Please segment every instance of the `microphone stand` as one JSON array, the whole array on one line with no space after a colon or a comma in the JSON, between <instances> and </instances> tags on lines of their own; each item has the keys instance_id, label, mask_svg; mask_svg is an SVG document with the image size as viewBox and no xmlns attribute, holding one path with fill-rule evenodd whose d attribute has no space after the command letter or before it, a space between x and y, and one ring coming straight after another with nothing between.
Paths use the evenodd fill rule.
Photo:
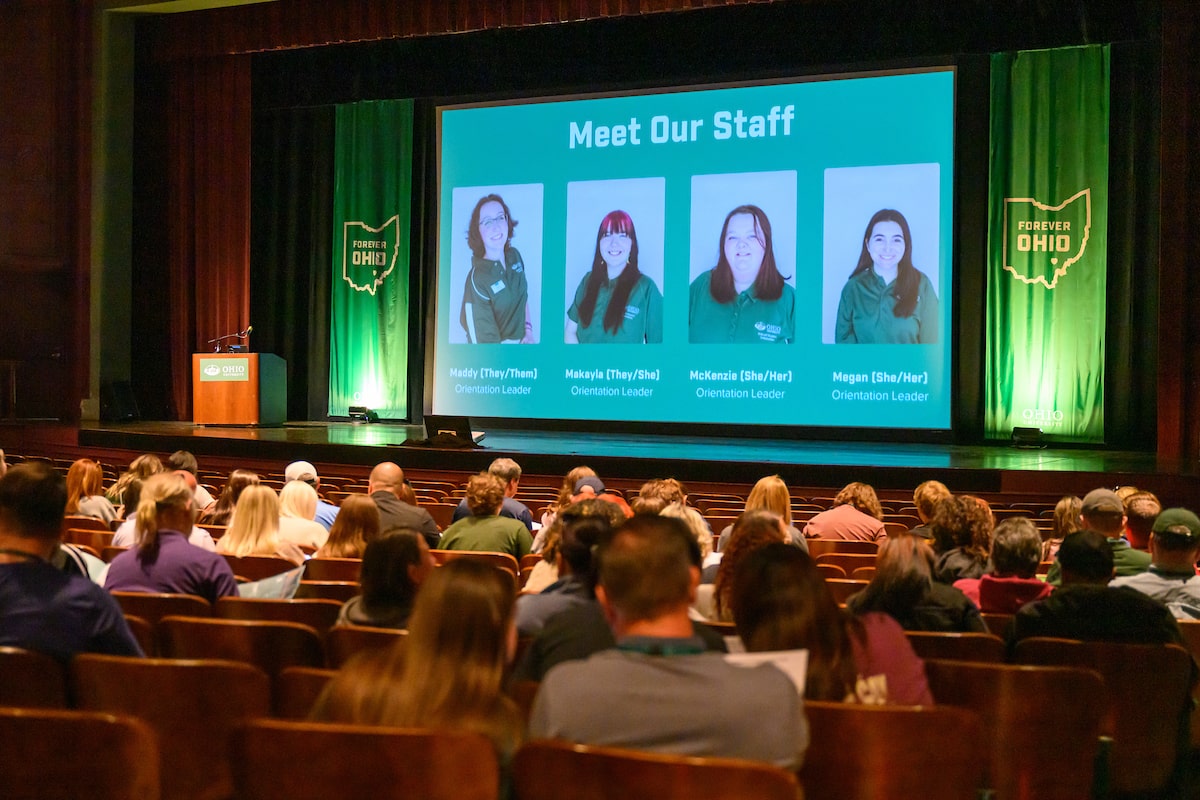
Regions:
<instances>
[{"instance_id":1,"label":"microphone stand","mask_svg":"<svg viewBox=\"0 0 1200 800\"><path fill-rule=\"evenodd\" d=\"M218 353L223 352L221 342L226 340L235 338L245 340L253 329L253 326L249 326L243 331L229 334L211 339L205 343L209 345L216 345L213 352ZM227 346L224 352L230 352Z\"/></svg>"}]
</instances>

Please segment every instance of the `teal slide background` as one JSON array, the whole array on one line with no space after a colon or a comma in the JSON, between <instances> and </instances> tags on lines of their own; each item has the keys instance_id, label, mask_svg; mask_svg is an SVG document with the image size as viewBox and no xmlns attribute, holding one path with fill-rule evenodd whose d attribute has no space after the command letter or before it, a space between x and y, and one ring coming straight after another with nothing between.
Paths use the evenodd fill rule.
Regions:
<instances>
[{"instance_id":1,"label":"teal slide background","mask_svg":"<svg viewBox=\"0 0 1200 800\"><path fill-rule=\"evenodd\" d=\"M434 413L492 417L941 429L950 428L954 73L950 70L578 100L440 109L438 305L433 387ZM937 233L917 267L933 276L940 300L939 345L838 345L822 343L825 212L825 169L936 163ZM689 345L687 327L692 176L779 171L796 171L796 219L772 219L773 228L795 227L796 342L784 345ZM567 183L645 177L665 178L665 207L662 212L663 263L652 268L663 277L664 341L657 345L567 345L562 341L567 300L591 258L598 218L581 227L591 230L587 241L568 240ZM465 233L472 203L453 202L456 187L542 186L541 218L537 225L519 226L513 241L539 279L537 345L450 344L450 330L460 319L451 267L464 276ZM779 119L774 136L716 139L716 114L767 115L774 106L795 108L787 135ZM637 119L639 144L601 147L570 146L572 127L627 125ZM676 123L699 119L695 140L654 142L652 119L663 116ZM525 231L540 231L540 260L535 264ZM512 207L513 217L521 221L527 209ZM711 232L714 260L720 230ZM867 218L847 224L861 231Z\"/></svg>"}]
</instances>

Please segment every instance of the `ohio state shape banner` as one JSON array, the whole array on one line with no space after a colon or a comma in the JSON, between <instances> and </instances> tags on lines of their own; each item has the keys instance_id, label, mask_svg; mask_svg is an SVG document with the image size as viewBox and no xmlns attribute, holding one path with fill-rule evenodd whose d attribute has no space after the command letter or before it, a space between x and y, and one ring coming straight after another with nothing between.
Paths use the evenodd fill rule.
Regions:
<instances>
[{"instance_id":1,"label":"ohio state shape banner","mask_svg":"<svg viewBox=\"0 0 1200 800\"><path fill-rule=\"evenodd\" d=\"M994 54L991 69L991 130L985 414L986 435L1007 438L1014 426L1036 427L1060 441L1101 442L1104 438L1104 370L1106 306L1109 94L1109 48L1104 46Z\"/></svg>"},{"instance_id":2,"label":"ohio state shape banner","mask_svg":"<svg viewBox=\"0 0 1200 800\"><path fill-rule=\"evenodd\" d=\"M336 113L333 254L331 299L329 415L347 416L349 406L367 406L385 418L406 418L407 410L410 220L413 104L411 100L367 101L339 106Z\"/></svg>"}]
</instances>

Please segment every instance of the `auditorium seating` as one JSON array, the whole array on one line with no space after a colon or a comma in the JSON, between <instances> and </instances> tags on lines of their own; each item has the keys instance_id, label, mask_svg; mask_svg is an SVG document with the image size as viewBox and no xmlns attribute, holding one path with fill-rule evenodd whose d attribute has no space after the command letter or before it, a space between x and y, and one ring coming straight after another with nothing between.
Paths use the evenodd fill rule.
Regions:
<instances>
[{"instance_id":1,"label":"auditorium seating","mask_svg":"<svg viewBox=\"0 0 1200 800\"><path fill-rule=\"evenodd\" d=\"M1002 663L1005 659L1005 641L990 633L930 632L907 631L906 636L917 655L924 659L940 659L986 663Z\"/></svg>"},{"instance_id":2,"label":"auditorium seating","mask_svg":"<svg viewBox=\"0 0 1200 800\"><path fill-rule=\"evenodd\" d=\"M689 757L583 745L557 741L540 740L527 743L517 752L513 765L514 794L520 800L562 800L566 798L621 798L625 800L721 800L738 797L759 800L795 800L802 796L795 773L768 764L737 759ZM814 798L833 795L809 794Z\"/></svg>"},{"instance_id":3,"label":"auditorium seating","mask_svg":"<svg viewBox=\"0 0 1200 800\"><path fill-rule=\"evenodd\" d=\"M287 667L277 675L274 683L275 689L275 715L285 719L306 719L320 694L330 679L337 674L336 670L306 667Z\"/></svg>"},{"instance_id":4,"label":"auditorium seating","mask_svg":"<svg viewBox=\"0 0 1200 800\"><path fill-rule=\"evenodd\" d=\"M850 597L866 588L869 582L868 581L847 579L831 578L826 577L825 583L837 604L844 605Z\"/></svg>"},{"instance_id":5,"label":"auditorium seating","mask_svg":"<svg viewBox=\"0 0 1200 800\"><path fill-rule=\"evenodd\" d=\"M41 800L45 798L87 798L91 800L157 800L160 796L159 748L155 733L145 722L128 716L82 711L15 708L0 708L0 796L8 800Z\"/></svg>"},{"instance_id":6,"label":"auditorium seating","mask_svg":"<svg viewBox=\"0 0 1200 800\"><path fill-rule=\"evenodd\" d=\"M312 599L276 599L229 597L221 597L214 606L214 617L222 619L249 620L268 620L294 622L314 628L323 637L336 622L342 603L334 600Z\"/></svg>"},{"instance_id":7,"label":"auditorium seating","mask_svg":"<svg viewBox=\"0 0 1200 800\"><path fill-rule=\"evenodd\" d=\"M339 668L350 658L361 651L394 646L403 641L408 631L395 629L353 625L342 625L331 629L325 638L325 649L328 666L335 669Z\"/></svg>"},{"instance_id":8,"label":"auditorium seating","mask_svg":"<svg viewBox=\"0 0 1200 800\"><path fill-rule=\"evenodd\" d=\"M0 647L0 706L43 708L65 708L67 704L66 677L62 665L49 655L16 647Z\"/></svg>"},{"instance_id":9,"label":"auditorium seating","mask_svg":"<svg viewBox=\"0 0 1200 800\"><path fill-rule=\"evenodd\" d=\"M508 572L517 580L520 575L520 568L519 563L515 557L507 553L458 550L448 550L432 549L431 553L439 565L447 563L451 560L459 558L469 558L481 561Z\"/></svg>"},{"instance_id":10,"label":"auditorium seating","mask_svg":"<svg viewBox=\"0 0 1200 800\"><path fill-rule=\"evenodd\" d=\"M234 574L249 581L256 581L271 577L296 568L298 565L280 557L255 555L239 557L223 554Z\"/></svg>"},{"instance_id":11,"label":"auditorium seating","mask_svg":"<svg viewBox=\"0 0 1200 800\"><path fill-rule=\"evenodd\" d=\"M312 581L304 580L300 582L294 597L296 599L322 599L335 600L342 603L361 593L361 586L358 582L350 581Z\"/></svg>"},{"instance_id":12,"label":"auditorium seating","mask_svg":"<svg viewBox=\"0 0 1200 800\"><path fill-rule=\"evenodd\" d=\"M225 659L251 663L272 677L287 666L324 667L324 653L319 635L315 629L298 623L274 621L210 619L172 616L160 620L158 627L159 649L164 657L174 659Z\"/></svg>"},{"instance_id":13,"label":"auditorium seating","mask_svg":"<svg viewBox=\"0 0 1200 800\"><path fill-rule=\"evenodd\" d=\"M359 581L362 562L360 558L322 558L309 559L305 565L304 579L310 581Z\"/></svg>"},{"instance_id":14,"label":"auditorium seating","mask_svg":"<svg viewBox=\"0 0 1200 800\"><path fill-rule=\"evenodd\" d=\"M233 733L231 750L236 797L248 800L290 800L305 797L351 800L410 800L497 800L500 780L499 767L492 743L480 734L259 719L243 724Z\"/></svg>"},{"instance_id":15,"label":"auditorium seating","mask_svg":"<svg viewBox=\"0 0 1200 800\"><path fill-rule=\"evenodd\" d=\"M118 603L125 614L141 617L154 626L164 617L172 615L181 616L204 617L212 616L212 607L208 600L197 595L183 594L131 592L127 591L111 591L110 593Z\"/></svg>"},{"instance_id":16,"label":"auditorium seating","mask_svg":"<svg viewBox=\"0 0 1200 800\"><path fill-rule=\"evenodd\" d=\"M849 574L859 567L864 566L876 566L877 554L873 552L865 553L853 553L836 551L823 553L813 557L818 564L826 563L838 565ZM873 545L875 543L865 543Z\"/></svg>"}]
</instances>

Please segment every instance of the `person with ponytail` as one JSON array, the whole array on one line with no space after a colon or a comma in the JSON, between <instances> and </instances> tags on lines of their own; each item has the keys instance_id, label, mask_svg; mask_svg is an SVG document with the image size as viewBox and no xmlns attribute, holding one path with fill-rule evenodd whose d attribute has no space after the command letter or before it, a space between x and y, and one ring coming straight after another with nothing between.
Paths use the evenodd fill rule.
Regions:
<instances>
[{"instance_id":1,"label":"person with ponytail","mask_svg":"<svg viewBox=\"0 0 1200 800\"><path fill-rule=\"evenodd\" d=\"M662 342L662 295L655 283L639 270L637 237L633 221L627 212L615 209L604 217L598 230L592 266L579 285L567 314L565 337L567 343L637 344Z\"/></svg>"},{"instance_id":2,"label":"person with ponytail","mask_svg":"<svg viewBox=\"0 0 1200 800\"><path fill-rule=\"evenodd\" d=\"M741 205L729 212L722 227L716 266L698 276L691 284L689 304L689 342L694 343L790 343L795 337L795 292L778 269L775 258L770 220L762 209L754 205Z\"/></svg>"},{"instance_id":3,"label":"person with ponytail","mask_svg":"<svg viewBox=\"0 0 1200 800\"><path fill-rule=\"evenodd\" d=\"M867 226L858 263L843 289L839 304L835 335L835 343L900 344L938 342L938 297L927 275L913 265L911 232L904 214L892 209L882 209L873 215Z\"/></svg>"},{"instance_id":4,"label":"person with ponytail","mask_svg":"<svg viewBox=\"0 0 1200 800\"><path fill-rule=\"evenodd\" d=\"M192 530L196 512L193 492L184 479L175 473L159 473L147 479L143 484L136 517L136 545L116 557L111 564L105 580L105 588L111 590L157 593L196 594L214 604L219 597L238 595L237 583L230 567L223 557L188 542L188 532Z\"/></svg>"}]
</instances>

